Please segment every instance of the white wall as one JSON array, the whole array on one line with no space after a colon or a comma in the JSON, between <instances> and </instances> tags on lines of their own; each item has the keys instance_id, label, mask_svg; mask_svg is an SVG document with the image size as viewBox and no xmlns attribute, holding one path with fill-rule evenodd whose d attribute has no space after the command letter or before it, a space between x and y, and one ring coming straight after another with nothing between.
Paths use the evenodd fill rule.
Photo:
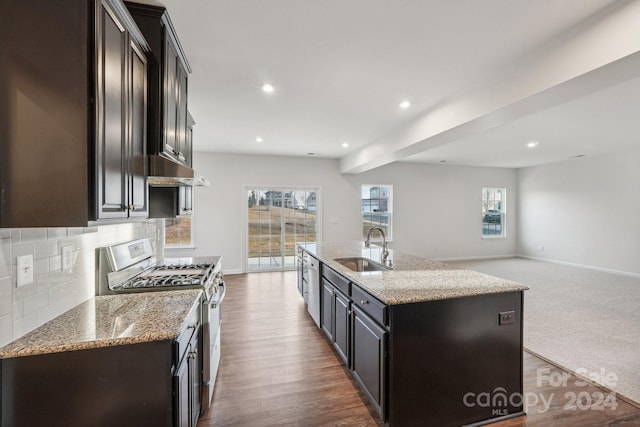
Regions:
<instances>
[{"instance_id":1,"label":"white wall","mask_svg":"<svg viewBox=\"0 0 640 427\"><path fill-rule=\"evenodd\" d=\"M394 234L394 248L410 253L431 258L447 259L452 258L506 256L515 254L516 246L516 223L510 219L516 217L516 173L514 169L469 167L449 165L432 165L413 163L393 163L365 173L350 176L349 180L358 188L363 184L393 184ZM503 187L507 189L506 223L507 229L506 238L482 238L482 187Z\"/></svg>"},{"instance_id":2,"label":"white wall","mask_svg":"<svg viewBox=\"0 0 640 427\"><path fill-rule=\"evenodd\" d=\"M359 211L359 188L354 187L338 171L338 162L334 160L225 154L198 152L194 157L194 169L211 182L211 187L196 187L194 193L193 238L196 250L165 251L166 256L213 255L223 255L223 267L226 272L240 272L243 267L244 245L243 240L246 233L245 213L247 200L244 191L245 186L297 186L321 188L323 218L322 231L324 240L341 240L358 238L358 216L350 213Z\"/></svg>"},{"instance_id":3,"label":"white wall","mask_svg":"<svg viewBox=\"0 0 640 427\"><path fill-rule=\"evenodd\" d=\"M157 225L164 223L155 219L133 223L83 228L42 228L0 229L0 346L5 345L95 295L95 248L138 238L149 237L159 251L162 245L155 242ZM17 256L33 255L34 263L34 283L16 288L16 264ZM74 254L73 267L65 272L61 268L61 246L71 246Z\"/></svg>"},{"instance_id":4,"label":"white wall","mask_svg":"<svg viewBox=\"0 0 640 427\"><path fill-rule=\"evenodd\" d=\"M629 273L640 274L640 148L629 152L597 157L587 157L543 166L518 169L518 252L523 255Z\"/></svg>"},{"instance_id":5,"label":"white wall","mask_svg":"<svg viewBox=\"0 0 640 427\"><path fill-rule=\"evenodd\" d=\"M243 268L246 198L244 186L299 186L320 187L322 192L322 240L360 240L360 188L362 184L394 184L394 248L422 256L442 258L509 255L515 254L515 221L507 221L507 239L481 239L481 187L486 186L507 187L507 215L515 215L515 170L404 163L391 164L359 175L343 175L339 173L339 160L241 155L199 152L194 157L196 170L211 181L212 186L195 188L193 221L195 250L167 251L167 256L222 255L224 269L228 272L239 272Z\"/></svg>"}]
</instances>

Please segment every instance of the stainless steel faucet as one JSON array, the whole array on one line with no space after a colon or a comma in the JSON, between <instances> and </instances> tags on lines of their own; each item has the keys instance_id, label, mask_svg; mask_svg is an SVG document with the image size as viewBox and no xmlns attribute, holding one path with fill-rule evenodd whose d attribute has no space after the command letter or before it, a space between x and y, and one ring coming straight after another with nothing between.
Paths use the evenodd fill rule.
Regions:
<instances>
[{"instance_id":1,"label":"stainless steel faucet","mask_svg":"<svg viewBox=\"0 0 640 427\"><path fill-rule=\"evenodd\" d=\"M380 232L382 239L382 249L381 262L389 267L391 266L391 260L388 259L389 254L388 247L386 240L386 237L384 231L381 227L373 227L369 229L365 243L365 247L370 247L370 240L372 232L376 230Z\"/></svg>"}]
</instances>

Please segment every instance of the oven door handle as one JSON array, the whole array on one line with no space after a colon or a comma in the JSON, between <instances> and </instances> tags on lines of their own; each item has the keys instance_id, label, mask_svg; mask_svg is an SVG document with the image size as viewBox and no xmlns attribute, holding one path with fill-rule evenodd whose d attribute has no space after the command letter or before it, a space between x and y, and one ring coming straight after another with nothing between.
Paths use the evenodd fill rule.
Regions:
<instances>
[{"instance_id":1,"label":"oven door handle","mask_svg":"<svg viewBox=\"0 0 640 427\"><path fill-rule=\"evenodd\" d=\"M221 290L220 297L212 303L212 304L214 308L220 305L223 301L226 295L226 287L223 281L222 283L218 286L222 288Z\"/></svg>"}]
</instances>

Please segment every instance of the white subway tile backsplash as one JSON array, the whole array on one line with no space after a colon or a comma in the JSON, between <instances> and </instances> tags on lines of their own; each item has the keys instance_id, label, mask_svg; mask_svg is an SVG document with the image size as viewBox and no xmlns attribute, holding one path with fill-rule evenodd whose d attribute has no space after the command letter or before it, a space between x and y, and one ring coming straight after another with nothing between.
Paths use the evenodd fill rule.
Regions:
<instances>
[{"instance_id":1,"label":"white subway tile backsplash","mask_svg":"<svg viewBox=\"0 0 640 427\"><path fill-rule=\"evenodd\" d=\"M0 347L63 313L69 309L95 295L96 248L142 237L149 237L156 248L162 249L162 242L155 242L162 233L157 232L156 227L163 227L163 221L150 220L145 222L92 227L17 229L0 229ZM16 257L30 254L34 256L34 283L18 288L16 284ZM71 246L74 257L73 267L65 272L61 270L61 246Z\"/></svg>"},{"instance_id":2,"label":"white subway tile backsplash","mask_svg":"<svg viewBox=\"0 0 640 427\"><path fill-rule=\"evenodd\" d=\"M13 287L12 286L11 277L0 278L0 317L8 314L10 315L13 309L12 296Z\"/></svg>"},{"instance_id":3,"label":"white subway tile backsplash","mask_svg":"<svg viewBox=\"0 0 640 427\"><path fill-rule=\"evenodd\" d=\"M13 310L13 320L19 319L20 318L24 316L24 303L22 300L18 301L13 302L12 306Z\"/></svg>"},{"instance_id":4,"label":"white subway tile backsplash","mask_svg":"<svg viewBox=\"0 0 640 427\"><path fill-rule=\"evenodd\" d=\"M61 275L60 271L54 271L37 277L36 280L37 292L41 292L43 290L55 286L59 284L61 280Z\"/></svg>"},{"instance_id":5,"label":"white subway tile backsplash","mask_svg":"<svg viewBox=\"0 0 640 427\"><path fill-rule=\"evenodd\" d=\"M24 312L25 316L26 316L48 305L49 299L49 294L46 290L24 300Z\"/></svg>"},{"instance_id":6,"label":"white subway tile backsplash","mask_svg":"<svg viewBox=\"0 0 640 427\"><path fill-rule=\"evenodd\" d=\"M21 244L29 243L33 243L42 242L46 241L47 237L47 228L26 228L21 230Z\"/></svg>"},{"instance_id":7,"label":"white subway tile backsplash","mask_svg":"<svg viewBox=\"0 0 640 427\"><path fill-rule=\"evenodd\" d=\"M37 321L39 325L41 325L53 319L68 310L75 306L65 302L59 302L55 303L51 302L46 306L37 311Z\"/></svg>"},{"instance_id":8,"label":"white subway tile backsplash","mask_svg":"<svg viewBox=\"0 0 640 427\"><path fill-rule=\"evenodd\" d=\"M7 277L11 275L11 240L3 237L0 241L0 277Z\"/></svg>"},{"instance_id":9,"label":"white subway tile backsplash","mask_svg":"<svg viewBox=\"0 0 640 427\"><path fill-rule=\"evenodd\" d=\"M12 246L12 262L11 260L12 265L16 265L16 258L22 256L28 255L32 255L35 260L35 245L31 244L23 244L19 245Z\"/></svg>"},{"instance_id":10,"label":"white subway tile backsplash","mask_svg":"<svg viewBox=\"0 0 640 427\"><path fill-rule=\"evenodd\" d=\"M47 231L47 240L55 240L68 237L67 236L67 229L65 228L48 228Z\"/></svg>"},{"instance_id":11,"label":"white subway tile backsplash","mask_svg":"<svg viewBox=\"0 0 640 427\"><path fill-rule=\"evenodd\" d=\"M39 326L37 322L37 314L38 313L34 312L13 321L13 325L12 329L13 333L13 339L22 336Z\"/></svg>"},{"instance_id":12,"label":"white subway tile backsplash","mask_svg":"<svg viewBox=\"0 0 640 427\"><path fill-rule=\"evenodd\" d=\"M35 245L36 255L36 259L48 258L56 255L60 252L58 250L58 245L57 241L49 241L47 242L39 243Z\"/></svg>"},{"instance_id":13,"label":"white subway tile backsplash","mask_svg":"<svg viewBox=\"0 0 640 427\"><path fill-rule=\"evenodd\" d=\"M35 275L37 276L45 274L49 272L50 270L50 258L42 258L44 259L39 259L35 261Z\"/></svg>"},{"instance_id":14,"label":"white subway tile backsplash","mask_svg":"<svg viewBox=\"0 0 640 427\"><path fill-rule=\"evenodd\" d=\"M49 263L49 271L57 271L61 269L61 259L62 261L61 255L57 255L48 259Z\"/></svg>"},{"instance_id":15,"label":"white subway tile backsplash","mask_svg":"<svg viewBox=\"0 0 640 427\"><path fill-rule=\"evenodd\" d=\"M67 234L69 237L81 235L83 232L83 228L81 227L74 227L70 228L67 228Z\"/></svg>"},{"instance_id":16,"label":"white subway tile backsplash","mask_svg":"<svg viewBox=\"0 0 640 427\"><path fill-rule=\"evenodd\" d=\"M16 282L15 275L12 279L13 293L13 301L25 300L27 298L31 297L37 293L37 288L35 282L24 286L18 287Z\"/></svg>"},{"instance_id":17,"label":"white subway tile backsplash","mask_svg":"<svg viewBox=\"0 0 640 427\"><path fill-rule=\"evenodd\" d=\"M78 239L76 238L69 238L67 239L62 239L57 241L58 247L58 252L59 254L63 253L61 248L65 246L71 246L73 252L78 250Z\"/></svg>"},{"instance_id":18,"label":"white subway tile backsplash","mask_svg":"<svg viewBox=\"0 0 640 427\"><path fill-rule=\"evenodd\" d=\"M0 346L4 346L13 340L12 336L13 336L12 330L13 326L13 319L11 314L0 317Z\"/></svg>"}]
</instances>

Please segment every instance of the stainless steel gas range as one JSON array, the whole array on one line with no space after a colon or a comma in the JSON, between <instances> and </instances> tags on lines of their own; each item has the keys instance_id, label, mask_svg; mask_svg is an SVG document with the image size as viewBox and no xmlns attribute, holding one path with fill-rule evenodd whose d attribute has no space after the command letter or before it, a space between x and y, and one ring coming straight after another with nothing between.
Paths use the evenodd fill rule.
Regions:
<instances>
[{"instance_id":1,"label":"stainless steel gas range","mask_svg":"<svg viewBox=\"0 0 640 427\"><path fill-rule=\"evenodd\" d=\"M96 295L110 295L125 293L179 290L186 289L203 289L202 312L202 411L206 412L210 405L220 358L220 340L221 306L225 293L225 288L222 270L221 257L189 257L156 259L153 248L149 239L140 239L97 249L96 288Z\"/></svg>"}]
</instances>

